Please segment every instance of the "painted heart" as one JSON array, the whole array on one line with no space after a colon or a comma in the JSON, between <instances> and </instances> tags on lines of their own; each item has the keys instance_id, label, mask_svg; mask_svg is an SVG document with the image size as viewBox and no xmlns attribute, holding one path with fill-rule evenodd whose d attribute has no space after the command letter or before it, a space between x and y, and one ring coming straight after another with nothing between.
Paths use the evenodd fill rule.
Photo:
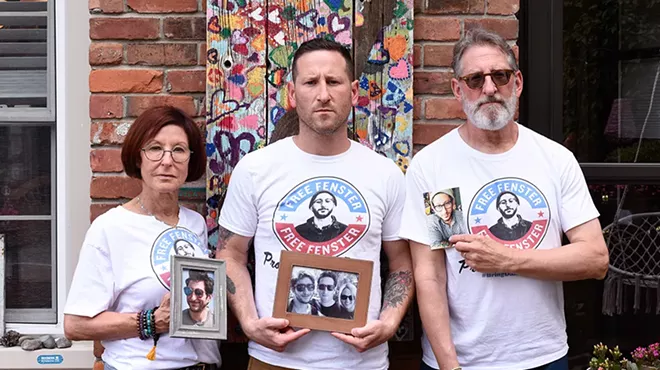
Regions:
<instances>
[{"instance_id":1,"label":"painted heart","mask_svg":"<svg viewBox=\"0 0 660 370\"><path fill-rule=\"evenodd\" d=\"M235 134L224 130L220 130L214 135L213 142L218 149L221 159L231 167L235 167L239 160L246 154L253 150L256 140L255 135L251 132L246 132L246 131Z\"/></svg>"},{"instance_id":2,"label":"painted heart","mask_svg":"<svg viewBox=\"0 0 660 370\"><path fill-rule=\"evenodd\" d=\"M402 59L406 54L408 50L408 43L405 36L401 35L394 35L394 36L385 37L384 46L388 51L391 59L396 60Z\"/></svg>"},{"instance_id":3,"label":"painted heart","mask_svg":"<svg viewBox=\"0 0 660 370\"><path fill-rule=\"evenodd\" d=\"M262 31L259 29L255 27L248 27L244 29L243 30L243 36L244 34L246 38L252 39L260 34L261 34Z\"/></svg>"},{"instance_id":4,"label":"painted heart","mask_svg":"<svg viewBox=\"0 0 660 370\"><path fill-rule=\"evenodd\" d=\"M404 113L408 113L409 112L413 109L413 105L408 102L409 101L404 101L404 110L403 108Z\"/></svg>"},{"instance_id":5,"label":"painted heart","mask_svg":"<svg viewBox=\"0 0 660 370\"><path fill-rule=\"evenodd\" d=\"M211 122L214 123L226 116L240 109L241 105L237 101L229 99L225 100L225 93L223 90L219 90L214 92L211 99L212 105L211 118Z\"/></svg>"},{"instance_id":6,"label":"painted heart","mask_svg":"<svg viewBox=\"0 0 660 370\"><path fill-rule=\"evenodd\" d=\"M286 37L283 31L279 31L274 37L273 35L273 40L279 45L285 45L286 41Z\"/></svg>"},{"instance_id":7,"label":"painted heart","mask_svg":"<svg viewBox=\"0 0 660 370\"><path fill-rule=\"evenodd\" d=\"M396 4L397 6L395 10L394 11L394 18L401 18L410 10L403 1L399 0Z\"/></svg>"},{"instance_id":8,"label":"painted heart","mask_svg":"<svg viewBox=\"0 0 660 370\"><path fill-rule=\"evenodd\" d=\"M404 157L408 156L410 152L410 143L405 141L398 141L393 144L394 151Z\"/></svg>"},{"instance_id":9,"label":"painted heart","mask_svg":"<svg viewBox=\"0 0 660 370\"><path fill-rule=\"evenodd\" d=\"M343 0L324 0L324 1L329 8L334 12L337 12L340 8L342 5Z\"/></svg>"},{"instance_id":10,"label":"painted heart","mask_svg":"<svg viewBox=\"0 0 660 370\"><path fill-rule=\"evenodd\" d=\"M210 85L213 85L218 84L224 75L222 71L218 68L216 67L212 67L208 69L207 78L208 81Z\"/></svg>"},{"instance_id":11,"label":"painted heart","mask_svg":"<svg viewBox=\"0 0 660 370\"><path fill-rule=\"evenodd\" d=\"M361 96L358 99L358 103L356 104L360 107L365 107L369 106L369 102L370 102L368 97Z\"/></svg>"},{"instance_id":12,"label":"painted heart","mask_svg":"<svg viewBox=\"0 0 660 370\"><path fill-rule=\"evenodd\" d=\"M243 86L245 84L246 80L245 76L241 75L232 75L228 77L228 80L239 86Z\"/></svg>"},{"instance_id":13,"label":"painted heart","mask_svg":"<svg viewBox=\"0 0 660 370\"><path fill-rule=\"evenodd\" d=\"M248 51L247 45L243 44L236 44L234 45L233 46L233 50L237 53L241 55L246 56L249 54L249 49Z\"/></svg>"},{"instance_id":14,"label":"painted heart","mask_svg":"<svg viewBox=\"0 0 660 370\"><path fill-rule=\"evenodd\" d=\"M271 109L270 115L271 117L271 121L274 123L278 122L286 112L282 107L276 106Z\"/></svg>"},{"instance_id":15,"label":"painted heart","mask_svg":"<svg viewBox=\"0 0 660 370\"><path fill-rule=\"evenodd\" d=\"M322 16L318 18L317 22L319 26L325 26L326 24L326 18Z\"/></svg>"},{"instance_id":16,"label":"painted heart","mask_svg":"<svg viewBox=\"0 0 660 370\"><path fill-rule=\"evenodd\" d=\"M389 70L389 74L390 78L394 79L401 80L409 79L410 73L411 68L408 62L404 59L400 59L397 64L392 66Z\"/></svg>"},{"instance_id":17,"label":"painted heart","mask_svg":"<svg viewBox=\"0 0 660 370\"><path fill-rule=\"evenodd\" d=\"M260 58L259 54L255 52L253 54L248 57L248 61L252 63L259 64Z\"/></svg>"},{"instance_id":18,"label":"painted heart","mask_svg":"<svg viewBox=\"0 0 660 370\"><path fill-rule=\"evenodd\" d=\"M234 44L245 44L248 42L248 38L244 36L241 30L236 30L232 33L231 42Z\"/></svg>"},{"instance_id":19,"label":"painted heart","mask_svg":"<svg viewBox=\"0 0 660 370\"><path fill-rule=\"evenodd\" d=\"M395 107L399 105L405 98L405 93L400 89L398 85L395 84L391 81L389 81L387 87L387 91L383 99L386 106L391 107Z\"/></svg>"},{"instance_id":20,"label":"painted heart","mask_svg":"<svg viewBox=\"0 0 660 370\"><path fill-rule=\"evenodd\" d=\"M268 19L271 23L276 24L280 24L281 22L280 13L280 9L277 8L269 12L268 17Z\"/></svg>"},{"instance_id":21,"label":"painted heart","mask_svg":"<svg viewBox=\"0 0 660 370\"><path fill-rule=\"evenodd\" d=\"M297 15L297 11L294 5L289 5L284 7L281 14L283 19L288 22L293 21L296 19Z\"/></svg>"},{"instance_id":22,"label":"painted heart","mask_svg":"<svg viewBox=\"0 0 660 370\"><path fill-rule=\"evenodd\" d=\"M367 77L366 76L362 76L360 79L359 84L360 89L365 90L367 90L369 87L369 81Z\"/></svg>"},{"instance_id":23,"label":"painted heart","mask_svg":"<svg viewBox=\"0 0 660 370\"><path fill-rule=\"evenodd\" d=\"M268 75L268 82L275 87L279 88L283 84L286 74L287 70L283 68L279 68L270 72Z\"/></svg>"},{"instance_id":24,"label":"painted heart","mask_svg":"<svg viewBox=\"0 0 660 370\"><path fill-rule=\"evenodd\" d=\"M208 31L212 33L218 34L220 32L220 28L218 18L217 16L212 16L209 21L208 24Z\"/></svg>"},{"instance_id":25,"label":"painted heart","mask_svg":"<svg viewBox=\"0 0 660 370\"><path fill-rule=\"evenodd\" d=\"M343 45L348 45L349 47L352 41L352 36L350 32L351 31L346 30L346 31L339 32L335 37L335 41Z\"/></svg>"},{"instance_id":26,"label":"painted heart","mask_svg":"<svg viewBox=\"0 0 660 370\"><path fill-rule=\"evenodd\" d=\"M328 16L328 22L329 32L336 35L340 32L344 31L348 31L350 27L350 19L346 17L340 17L335 13L333 13Z\"/></svg>"},{"instance_id":27,"label":"painted heart","mask_svg":"<svg viewBox=\"0 0 660 370\"><path fill-rule=\"evenodd\" d=\"M249 17L259 22L263 21L264 19L263 13L263 9L264 8L260 7L256 9L249 14Z\"/></svg>"},{"instance_id":28,"label":"painted heart","mask_svg":"<svg viewBox=\"0 0 660 370\"><path fill-rule=\"evenodd\" d=\"M258 134L260 138L265 139L266 135L266 127L264 126L260 126L257 130L257 134Z\"/></svg>"},{"instance_id":29,"label":"painted heart","mask_svg":"<svg viewBox=\"0 0 660 370\"><path fill-rule=\"evenodd\" d=\"M390 57L389 53L383 46L381 42L376 42L369 55L368 62L369 63L377 65L382 65L386 64L390 61Z\"/></svg>"},{"instance_id":30,"label":"painted heart","mask_svg":"<svg viewBox=\"0 0 660 370\"><path fill-rule=\"evenodd\" d=\"M272 50L269 56L270 61L274 63L277 67L284 68L288 67L290 54L286 47L280 46Z\"/></svg>"},{"instance_id":31,"label":"painted heart","mask_svg":"<svg viewBox=\"0 0 660 370\"><path fill-rule=\"evenodd\" d=\"M382 93L382 90L378 83L374 81L370 81L369 88L369 98L373 100L377 100L381 97Z\"/></svg>"},{"instance_id":32,"label":"painted heart","mask_svg":"<svg viewBox=\"0 0 660 370\"><path fill-rule=\"evenodd\" d=\"M296 18L296 22L298 26L307 30L314 30L315 26L315 21L318 16L318 9L313 9L301 14Z\"/></svg>"},{"instance_id":33,"label":"painted heart","mask_svg":"<svg viewBox=\"0 0 660 370\"><path fill-rule=\"evenodd\" d=\"M207 61L211 64L217 64L218 62L218 53L217 49L214 48L210 48L207 52Z\"/></svg>"},{"instance_id":34,"label":"painted heart","mask_svg":"<svg viewBox=\"0 0 660 370\"><path fill-rule=\"evenodd\" d=\"M360 27L364 25L364 17L362 13L360 12L356 12L355 17L356 15L355 25L356 27Z\"/></svg>"}]
</instances>

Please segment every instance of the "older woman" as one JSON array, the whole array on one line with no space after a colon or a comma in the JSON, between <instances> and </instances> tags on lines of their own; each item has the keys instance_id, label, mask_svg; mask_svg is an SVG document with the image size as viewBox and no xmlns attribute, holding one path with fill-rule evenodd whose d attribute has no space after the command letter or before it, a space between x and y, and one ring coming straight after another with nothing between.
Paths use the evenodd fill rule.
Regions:
<instances>
[{"instance_id":1,"label":"older woman","mask_svg":"<svg viewBox=\"0 0 660 370\"><path fill-rule=\"evenodd\" d=\"M356 304L357 288L352 282L348 281L340 287L339 291L340 313L339 317L346 319L353 319Z\"/></svg>"},{"instance_id":2,"label":"older woman","mask_svg":"<svg viewBox=\"0 0 660 370\"><path fill-rule=\"evenodd\" d=\"M138 117L128 131L122 149L121 158L127 175L140 180L142 189L138 196L126 203L109 210L94 221L87 232L64 311L64 328L66 336L73 340L100 340L105 348L102 358L106 370L123 369L217 369L220 363L218 341L172 338L168 336L170 318L169 269L171 256L183 250L198 257L207 255L207 230L203 216L179 205L178 192L184 182L197 180L205 173L206 161L202 135L194 121L183 112L173 107L155 107L147 110Z\"/></svg>"}]
</instances>

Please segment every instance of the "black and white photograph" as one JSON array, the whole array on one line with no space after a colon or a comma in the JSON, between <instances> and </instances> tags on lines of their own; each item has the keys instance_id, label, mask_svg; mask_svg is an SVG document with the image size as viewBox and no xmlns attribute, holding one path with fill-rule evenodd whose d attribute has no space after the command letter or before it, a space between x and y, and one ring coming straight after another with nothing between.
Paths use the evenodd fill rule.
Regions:
<instances>
[{"instance_id":1,"label":"black and white photograph","mask_svg":"<svg viewBox=\"0 0 660 370\"><path fill-rule=\"evenodd\" d=\"M171 278L170 282L171 302L170 336L174 337L208 339L226 339L227 335L226 268L224 261L215 259L191 257L177 254L171 257Z\"/></svg>"},{"instance_id":2,"label":"black and white photograph","mask_svg":"<svg viewBox=\"0 0 660 370\"><path fill-rule=\"evenodd\" d=\"M308 315L347 319L353 319L357 300L357 288L360 277L354 273L297 266L292 266L290 292L286 312Z\"/></svg>"},{"instance_id":3,"label":"black and white photograph","mask_svg":"<svg viewBox=\"0 0 660 370\"><path fill-rule=\"evenodd\" d=\"M192 269L184 269L183 274L184 284L183 289L183 293L186 299L182 301L182 325L191 326L213 327L215 322L215 315L213 301L215 282L213 271L209 271Z\"/></svg>"},{"instance_id":4,"label":"black and white photograph","mask_svg":"<svg viewBox=\"0 0 660 370\"><path fill-rule=\"evenodd\" d=\"M432 192L424 193L424 202L431 249L444 249L453 247L448 240L452 235L467 234L468 232L464 216L462 203L459 188L451 188Z\"/></svg>"},{"instance_id":5,"label":"black and white photograph","mask_svg":"<svg viewBox=\"0 0 660 370\"><path fill-rule=\"evenodd\" d=\"M338 205L337 198L331 191L321 190L312 195L308 205L311 215L305 222L300 224L295 227L296 231L305 239L312 242L323 242L331 240L340 235L347 227L347 225L339 221L336 214L333 214Z\"/></svg>"}]
</instances>

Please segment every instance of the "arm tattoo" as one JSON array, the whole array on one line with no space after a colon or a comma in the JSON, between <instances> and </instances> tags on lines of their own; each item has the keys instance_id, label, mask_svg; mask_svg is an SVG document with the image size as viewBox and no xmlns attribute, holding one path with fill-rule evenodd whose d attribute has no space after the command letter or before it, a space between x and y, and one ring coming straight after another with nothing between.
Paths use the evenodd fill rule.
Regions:
<instances>
[{"instance_id":1,"label":"arm tattoo","mask_svg":"<svg viewBox=\"0 0 660 370\"><path fill-rule=\"evenodd\" d=\"M390 307L395 308L403 304L409 295L413 279L412 278L412 271L397 271L389 274L386 282L383 303L381 311L382 311Z\"/></svg>"},{"instance_id":2,"label":"arm tattoo","mask_svg":"<svg viewBox=\"0 0 660 370\"><path fill-rule=\"evenodd\" d=\"M218 234L218 240L216 248L216 251L220 251L226 249L226 245L229 239L236 234L226 229L221 226L219 226Z\"/></svg>"},{"instance_id":3,"label":"arm tattoo","mask_svg":"<svg viewBox=\"0 0 660 370\"><path fill-rule=\"evenodd\" d=\"M226 276L226 283L227 287L226 287L228 292L233 295L236 293L236 288L234 283L230 277L228 276Z\"/></svg>"}]
</instances>

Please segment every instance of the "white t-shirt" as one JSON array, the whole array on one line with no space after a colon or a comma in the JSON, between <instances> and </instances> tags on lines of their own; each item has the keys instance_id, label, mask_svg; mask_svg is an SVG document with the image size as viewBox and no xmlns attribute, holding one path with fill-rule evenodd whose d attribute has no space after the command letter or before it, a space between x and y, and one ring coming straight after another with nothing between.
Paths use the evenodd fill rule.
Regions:
<instances>
[{"instance_id":1,"label":"white t-shirt","mask_svg":"<svg viewBox=\"0 0 660 370\"><path fill-rule=\"evenodd\" d=\"M334 156L319 156L308 154L297 147L291 138L286 138L257 151L247 154L238 164L233 172L219 220L221 226L241 236L254 237L256 273L255 302L259 317L272 317L279 263L280 251L285 250L374 261L368 316L369 321L379 317L381 307L380 262L381 241L397 241L405 192L403 174L392 161L353 141L350 150ZM361 354L353 347L331 336L329 332L313 331L300 339L289 344L283 353L276 352L251 341L248 354L266 363L294 369L386 369L388 365L388 345L384 343ZM324 231L313 234L313 214L309 203L319 190L332 193L336 201L332 211L333 225Z\"/></svg>"},{"instance_id":2,"label":"white t-shirt","mask_svg":"<svg viewBox=\"0 0 660 370\"><path fill-rule=\"evenodd\" d=\"M471 233L487 235L513 248L553 249L562 246L562 233L599 216L588 191L584 177L574 155L562 146L518 124L519 137L514 147L502 154L490 155L479 152L466 144L455 129L417 153L406 174L407 196L400 236L429 246L432 238L425 219L439 216L433 213L430 199L441 190L452 189L457 209L462 210L466 229ZM515 275L499 273L487 274L473 271L463 263L463 257L453 248L445 249L447 261L447 290L452 336L461 366L466 370L512 370L533 368L559 359L567 353L562 283L558 281L543 281ZM433 367L439 367L425 332L423 338L423 361Z\"/></svg>"},{"instance_id":3,"label":"white t-shirt","mask_svg":"<svg viewBox=\"0 0 660 370\"><path fill-rule=\"evenodd\" d=\"M149 216L141 215L118 206L101 215L91 224L84 241L64 311L65 314L93 317L102 312L134 313L160 305L161 299L169 291L170 275L170 257L176 253L174 247L175 243L186 245L181 250L196 257L208 258L206 225L202 216L184 207L180 207L179 222L175 229ZM116 369L168 369L185 367L201 362L220 364L219 341L177 338L171 338L166 334L161 334L156 348L156 360L152 361L145 358L153 346L153 339L142 340L136 337L130 339L101 341L105 349L102 357L105 362Z\"/></svg>"}]
</instances>

